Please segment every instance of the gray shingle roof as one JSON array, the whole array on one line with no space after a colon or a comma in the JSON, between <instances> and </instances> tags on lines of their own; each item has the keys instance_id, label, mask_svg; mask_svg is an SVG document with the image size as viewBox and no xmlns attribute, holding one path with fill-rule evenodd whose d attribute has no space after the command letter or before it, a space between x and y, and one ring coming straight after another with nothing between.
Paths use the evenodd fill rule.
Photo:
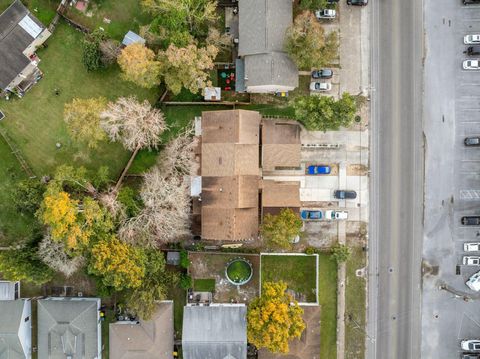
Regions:
<instances>
[{"instance_id":1,"label":"gray shingle roof","mask_svg":"<svg viewBox=\"0 0 480 359\"><path fill-rule=\"evenodd\" d=\"M0 89L5 89L20 73L31 62L23 53L32 42L35 39L19 24L27 15L33 23L39 26L42 30L45 28L28 10L19 0L15 0L0 16Z\"/></svg>"},{"instance_id":2,"label":"gray shingle roof","mask_svg":"<svg viewBox=\"0 0 480 359\"><path fill-rule=\"evenodd\" d=\"M38 300L38 359L65 359L66 355L70 355L74 359L92 359L98 357L98 348L101 344L99 342L98 309L101 300L97 298L48 298L43 300Z\"/></svg>"},{"instance_id":3,"label":"gray shingle roof","mask_svg":"<svg viewBox=\"0 0 480 359\"><path fill-rule=\"evenodd\" d=\"M21 322L23 309L25 304L25 300L7 300L5 301L0 301L0 311L1 315L0 324L0 359L25 359L26 357L18 335Z\"/></svg>"},{"instance_id":4,"label":"gray shingle roof","mask_svg":"<svg viewBox=\"0 0 480 359\"><path fill-rule=\"evenodd\" d=\"M274 52L266 54L259 54L247 56L244 57L245 65L245 86L275 85L280 86L289 86L298 87L298 71L296 66L286 53L280 52Z\"/></svg>"},{"instance_id":5,"label":"gray shingle roof","mask_svg":"<svg viewBox=\"0 0 480 359\"><path fill-rule=\"evenodd\" d=\"M203 307L197 306L188 306L184 308L183 327L182 341L183 357L187 359L246 359L247 348L246 325L246 316L247 308L244 306L228 306L220 305Z\"/></svg>"}]
</instances>

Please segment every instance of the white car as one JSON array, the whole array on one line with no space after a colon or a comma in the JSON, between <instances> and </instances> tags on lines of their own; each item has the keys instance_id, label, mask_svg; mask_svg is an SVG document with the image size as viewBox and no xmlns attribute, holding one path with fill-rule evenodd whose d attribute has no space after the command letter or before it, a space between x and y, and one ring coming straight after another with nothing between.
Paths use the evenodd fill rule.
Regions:
<instances>
[{"instance_id":1,"label":"white car","mask_svg":"<svg viewBox=\"0 0 480 359\"><path fill-rule=\"evenodd\" d=\"M480 242L471 242L469 243L464 243L463 247L465 252L479 252L480 250Z\"/></svg>"},{"instance_id":2,"label":"white car","mask_svg":"<svg viewBox=\"0 0 480 359\"><path fill-rule=\"evenodd\" d=\"M346 211L341 211L327 210L325 213L325 219L330 220L346 220L348 217L348 212Z\"/></svg>"},{"instance_id":3,"label":"white car","mask_svg":"<svg viewBox=\"0 0 480 359\"><path fill-rule=\"evenodd\" d=\"M480 44L480 34L471 34L469 35L465 35L464 38L464 44Z\"/></svg>"},{"instance_id":4,"label":"white car","mask_svg":"<svg viewBox=\"0 0 480 359\"><path fill-rule=\"evenodd\" d=\"M464 256L462 261L463 265L472 266L480 266L480 257L478 256Z\"/></svg>"},{"instance_id":5,"label":"white car","mask_svg":"<svg viewBox=\"0 0 480 359\"><path fill-rule=\"evenodd\" d=\"M467 60L463 61L463 69L470 70L480 70L480 61L477 59L473 60Z\"/></svg>"},{"instance_id":6,"label":"white car","mask_svg":"<svg viewBox=\"0 0 480 359\"><path fill-rule=\"evenodd\" d=\"M467 280L466 285L472 290L476 292L480 291L480 272L478 272L474 274Z\"/></svg>"},{"instance_id":7,"label":"white car","mask_svg":"<svg viewBox=\"0 0 480 359\"><path fill-rule=\"evenodd\" d=\"M314 12L317 19L332 19L336 17L336 10L332 9L321 9Z\"/></svg>"},{"instance_id":8,"label":"white car","mask_svg":"<svg viewBox=\"0 0 480 359\"><path fill-rule=\"evenodd\" d=\"M332 87L331 83L325 82L311 82L310 85L310 90L312 91L319 92L323 92L330 91Z\"/></svg>"},{"instance_id":9,"label":"white car","mask_svg":"<svg viewBox=\"0 0 480 359\"><path fill-rule=\"evenodd\" d=\"M462 340L461 342L461 346L462 350L472 352L480 352L480 340L478 339L470 339L468 340Z\"/></svg>"}]
</instances>

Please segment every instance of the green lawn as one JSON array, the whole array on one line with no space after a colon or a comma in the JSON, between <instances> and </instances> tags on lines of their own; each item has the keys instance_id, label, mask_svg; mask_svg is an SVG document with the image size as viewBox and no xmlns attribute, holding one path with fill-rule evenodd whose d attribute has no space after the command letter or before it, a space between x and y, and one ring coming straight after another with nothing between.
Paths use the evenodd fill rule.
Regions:
<instances>
[{"instance_id":1,"label":"green lawn","mask_svg":"<svg viewBox=\"0 0 480 359\"><path fill-rule=\"evenodd\" d=\"M22 3L27 6L32 13L46 26L48 26L55 15L57 7L61 0L22 0ZM0 12L2 12L15 0L0 0Z\"/></svg>"},{"instance_id":2,"label":"green lawn","mask_svg":"<svg viewBox=\"0 0 480 359\"><path fill-rule=\"evenodd\" d=\"M345 345L345 358L364 358L365 349L366 302L366 282L365 278L357 277L355 273L356 269L364 268L366 264L366 254L360 246L352 246L352 254L346 264L346 329L345 336L346 340Z\"/></svg>"},{"instance_id":3,"label":"green lawn","mask_svg":"<svg viewBox=\"0 0 480 359\"><path fill-rule=\"evenodd\" d=\"M186 305L186 291L178 286L170 288L167 298L174 301L174 322L175 338L180 339L182 335L183 315L184 306Z\"/></svg>"},{"instance_id":4,"label":"green lawn","mask_svg":"<svg viewBox=\"0 0 480 359\"><path fill-rule=\"evenodd\" d=\"M119 76L119 70L117 66L98 72L87 72L81 62L81 43L83 35L61 21L52 36L48 41L48 48L38 52L41 59L40 67L46 76L27 93L23 99L12 98L9 102L0 100L0 109L7 115L0 125L7 129L9 134L14 140L37 175L51 174L57 165L68 163L82 165L93 170L103 165L109 166L112 177L116 178L128 159L129 153L118 144L104 143L94 150L89 149L83 144L73 142L67 132L63 117L64 104L76 97L83 98L101 96L113 100L120 96L135 95L141 99L147 98L154 103L159 93L155 90L146 90L121 80ZM54 90L59 88L60 94L56 96ZM56 148L56 143L61 143L61 148Z\"/></svg>"},{"instance_id":5,"label":"green lawn","mask_svg":"<svg viewBox=\"0 0 480 359\"><path fill-rule=\"evenodd\" d=\"M195 291L206 292L214 292L215 290L215 279L211 278L207 278L209 279L194 279L193 288Z\"/></svg>"},{"instance_id":6,"label":"green lawn","mask_svg":"<svg viewBox=\"0 0 480 359\"><path fill-rule=\"evenodd\" d=\"M316 302L316 256L302 256L262 255L261 260L261 277L262 283L269 281L277 282L278 281L283 281L287 283L288 288L298 293L303 294L305 300L300 300L298 301L311 302Z\"/></svg>"},{"instance_id":7,"label":"green lawn","mask_svg":"<svg viewBox=\"0 0 480 359\"><path fill-rule=\"evenodd\" d=\"M35 225L35 220L32 216L28 216L18 213L12 204L11 197L11 189L15 182L27 178L20 165L8 146L0 136L0 226L0 246L6 246L19 242L23 239L29 238Z\"/></svg>"},{"instance_id":8,"label":"green lawn","mask_svg":"<svg viewBox=\"0 0 480 359\"><path fill-rule=\"evenodd\" d=\"M318 289L319 295L319 304L321 307L321 321L320 344L320 358L325 359L336 359L336 327L337 321L336 317L337 313L337 266L335 261L331 260L329 254L321 253L319 255L319 285Z\"/></svg>"},{"instance_id":9,"label":"green lawn","mask_svg":"<svg viewBox=\"0 0 480 359\"><path fill-rule=\"evenodd\" d=\"M89 17L74 8L69 8L68 13L68 17L93 31L97 28L102 27L107 33L111 37L121 41L126 33L130 30L138 33L140 26L148 24L151 20L151 16L143 11L140 0L104 0L96 1L99 5L94 5L95 1L90 1L91 6L89 6L87 13L91 10L93 16ZM110 23L104 22L104 18L111 20Z\"/></svg>"}]
</instances>

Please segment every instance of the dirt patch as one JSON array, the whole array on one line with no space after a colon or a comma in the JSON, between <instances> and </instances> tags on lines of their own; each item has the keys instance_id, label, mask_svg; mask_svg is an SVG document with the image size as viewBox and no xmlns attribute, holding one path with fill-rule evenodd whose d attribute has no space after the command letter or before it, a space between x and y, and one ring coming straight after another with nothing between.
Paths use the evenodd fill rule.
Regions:
<instances>
[{"instance_id":1,"label":"dirt patch","mask_svg":"<svg viewBox=\"0 0 480 359\"><path fill-rule=\"evenodd\" d=\"M213 301L219 303L227 303L232 302L247 303L259 294L259 278L260 260L258 255L246 254L229 254L219 253L189 252L189 258L191 263L189 271L192 278L205 279L211 278L215 280L215 291L213 294ZM240 286L236 286L232 284L226 279L225 270L227 263L234 258L243 258L252 264L253 274L251 279L247 284Z\"/></svg>"},{"instance_id":2,"label":"dirt patch","mask_svg":"<svg viewBox=\"0 0 480 359\"><path fill-rule=\"evenodd\" d=\"M367 166L360 164L351 164L349 165L348 165L346 170L347 176L367 176L368 174L369 169Z\"/></svg>"}]
</instances>

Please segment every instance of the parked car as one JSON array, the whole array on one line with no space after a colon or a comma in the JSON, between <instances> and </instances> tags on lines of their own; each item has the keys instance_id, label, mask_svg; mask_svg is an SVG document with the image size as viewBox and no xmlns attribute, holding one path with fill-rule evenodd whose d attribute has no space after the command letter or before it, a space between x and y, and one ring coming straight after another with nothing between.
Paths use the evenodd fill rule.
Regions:
<instances>
[{"instance_id":1,"label":"parked car","mask_svg":"<svg viewBox=\"0 0 480 359\"><path fill-rule=\"evenodd\" d=\"M330 174L331 172L331 167L327 165L312 165L308 167L308 174L311 175L323 175Z\"/></svg>"},{"instance_id":2,"label":"parked car","mask_svg":"<svg viewBox=\"0 0 480 359\"><path fill-rule=\"evenodd\" d=\"M470 242L468 243L464 243L463 247L465 252L480 252L480 242Z\"/></svg>"},{"instance_id":3,"label":"parked car","mask_svg":"<svg viewBox=\"0 0 480 359\"><path fill-rule=\"evenodd\" d=\"M480 34L470 34L464 36L464 44L480 44Z\"/></svg>"},{"instance_id":4,"label":"parked car","mask_svg":"<svg viewBox=\"0 0 480 359\"><path fill-rule=\"evenodd\" d=\"M368 0L347 0L347 4L350 5L364 6L368 4Z\"/></svg>"},{"instance_id":5,"label":"parked car","mask_svg":"<svg viewBox=\"0 0 480 359\"><path fill-rule=\"evenodd\" d=\"M480 137L466 137L464 141L465 146L480 146Z\"/></svg>"},{"instance_id":6,"label":"parked car","mask_svg":"<svg viewBox=\"0 0 480 359\"><path fill-rule=\"evenodd\" d=\"M330 91L332 87L331 83L325 82L321 82L315 81L317 82L311 82L310 85L310 89L311 91L322 92Z\"/></svg>"},{"instance_id":7,"label":"parked car","mask_svg":"<svg viewBox=\"0 0 480 359\"><path fill-rule=\"evenodd\" d=\"M317 79L329 79L333 77L333 71L330 69L319 69L321 70L316 70L312 71L312 78Z\"/></svg>"},{"instance_id":8,"label":"parked car","mask_svg":"<svg viewBox=\"0 0 480 359\"><path fill-rule=\"evenodd\" d=\"M462 350L473 352L480 352L480 340L478 339L470 339L468 340L462 340L461 342L461 346Z\"/></svg>"},{"instance_id":9,"label":"parked car","mask_svg":"<svg viewBox=\"0 0 480 359\"><path fill-rule=\"evenodd\" d=\"M476 56L480 55L480 45L475 45L467 47L467 49L465 53L470 56Z\"/></svg>"},{"instance_id":10,"label":"parked car","mask_svg":"<svg viewBox=\"0 0 480 359\"><path fill-rule=\"evenodd\" d=\"M302 210L301 213L301 218L304 220L318 220L322 219L323 215L322 216L322 211L318 210Z\"/></svg>"},{"instance_id":11,"label":"parked car","mask_svg":"<svg viewBox=\"0 0 480 359\"><path fill-rule=\"evenodd\" d=\"M464 225L473 225L477 226L480 225L480 216L465 216L461 218L461 223Z\"/></svg>"},{"instance_id":12,"label":"parked car","mask_svg":"<svg viewBox=\"0 0 480 359\"><path fill-rule=\"evenodd\" d=\"M315 15L317 19L334 19L336 16L336 10L332 9L321 9L315 11Z\"/></svg>"},{"instance_id":13,"label":"parked car","mask_svg":"<svg viewBox=\"0 0 480 359\"><path fill-rule=\"evenodd\" d=\"M461 358L464 359L480 359L480 355L472 354L463 354Z\"/></svg>"},{"instance_id":14,"label":"parked car","mask_svg":"<svg viewBox=\"0 0 480 359\"><path fill-rule=\"evenodd\" d=\"M467 281L466 284L470 289L477 292L480 291L480 271L471 276Z\"/></svg>"},{"instance_id":15,"label":"parked car","mask_svg":"<svg viewBox=\"0 0 480 359\"><path fill-rule=\"evenodd\" d=\"M351 190L335 190L334 193L334 198L339 199L354 199L357 197L357 193L355 191Z\"/></svg>"},{"instance_id":16,"label":"parked car","mask_svg":"<svg viewBox=\"0 0 480 359\"><path fill-rule=\"evenodd\" d=\"M329 210L325 212L325 219L338 220L346 220L348 217L348 212L344 211L339 211Z\"/></svg>"},{"instance_id":17,"label":"parked car","mask_svg":"<svg viewBox=\"0 0 480 359\"><path fill-rule=\"evenodd\" d=\"M466 5L476 4L480 4L480 0L463 0L463 4Z\"/></svg>"},{"instance_id":18,"label":"parked car","mask_svg":"<svg viewBox=\"0 0 480 359\"><path fill-rule=\"evenodd\" d=\"M480 70L480 61L477 59L473 60L467 60L463 61L463 69L470 70Z\"/></svg>"},{"instance_id":19,"label":"parked car","mask_svg":"<svg viewBox=\"0 0 480 359\"><path fill-rule=\"evenodd\" d=\"M471 266L480 266L480 257L478 256L463 256L462 264L464 265Z\"/></svg>"}]
</instances>

